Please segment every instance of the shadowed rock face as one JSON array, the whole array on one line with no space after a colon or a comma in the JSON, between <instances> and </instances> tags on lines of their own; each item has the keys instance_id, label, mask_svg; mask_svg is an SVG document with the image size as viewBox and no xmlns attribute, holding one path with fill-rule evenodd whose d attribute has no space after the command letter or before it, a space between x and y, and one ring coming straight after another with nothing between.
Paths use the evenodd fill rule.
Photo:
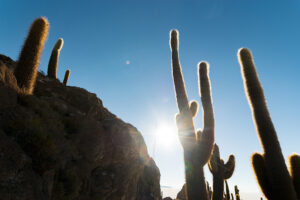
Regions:
<instances>
[{"instance_id":1,"label":"shadowed rock face","mask_svg":"<svg viewBox=\"0 0 300 200\"><path fill-rule=\"evenodd\" d=\"M186 197L185 186L186 188L185 183L182 188L178 193L176 199L181 200L186 200Z\"/></svg>"},{"instance_id":2,"label":"shadowed rock face","mask_svg":"<svg viewBox=\"0 0 300 200\"><path fill-rule=\"evenodd\" d=\"M160 183L160 173L154 161L149 157L143 138L136 128L124 122L104 108L102 102L95 95L77 87L66 87L57 80L50 79L42 74L38 75L34 95L21 95L16 92L14 75L11 71L16 63L2 56L7 59L0 64L0 197L4 199L24 200L73 199L81 199L88 200L92 199L127 200L161 200Z\"/></svg>"}]
</instances>

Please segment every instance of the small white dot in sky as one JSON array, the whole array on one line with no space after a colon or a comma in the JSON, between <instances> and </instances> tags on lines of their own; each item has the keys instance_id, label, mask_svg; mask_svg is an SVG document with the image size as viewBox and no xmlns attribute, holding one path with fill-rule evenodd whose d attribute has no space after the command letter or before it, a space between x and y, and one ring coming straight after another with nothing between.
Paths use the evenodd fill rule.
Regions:
<instances>
[{"instance_id":1,"label":"small white dot in sky","mask_svg":"<svg viewBox=\"0 0 300 200\"><path fill-rule=\"evenodd\" d=\"M128 59L126 62L126 65L129 65L130 63L130 61Z\"/></svg>"}]
</instances>

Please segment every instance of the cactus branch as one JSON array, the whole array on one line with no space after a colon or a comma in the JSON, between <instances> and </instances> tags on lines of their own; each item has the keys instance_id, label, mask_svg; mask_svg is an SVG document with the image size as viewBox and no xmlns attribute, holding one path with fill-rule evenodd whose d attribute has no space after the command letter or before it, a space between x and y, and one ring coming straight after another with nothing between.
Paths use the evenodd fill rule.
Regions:
<instances>
[{"instance_id":1,"label":"cactus branch","mask_svg":"<svg viewBox=\"0 0 300 200\"><path fill-rule=\"evenodd\" d=\"M264 194L268 199L272 199L272 193L270 193L271 190L269 181L267 177L266 178L267 172L267 170L265 164L264 158L261 154L257 153L254 153L252 156L251 161L252 159L252 165L253 169L255 172L257 180L261 188L261 189Z\"/></svg>"}]
</instances>

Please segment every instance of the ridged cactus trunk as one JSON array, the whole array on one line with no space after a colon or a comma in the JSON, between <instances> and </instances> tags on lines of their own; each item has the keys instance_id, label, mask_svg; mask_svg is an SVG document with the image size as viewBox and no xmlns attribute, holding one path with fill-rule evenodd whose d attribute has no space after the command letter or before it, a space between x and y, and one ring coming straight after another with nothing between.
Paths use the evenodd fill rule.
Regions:
<instances>
[{"instance_id":1,"label":"ridged cactus trunk","mask_svg":"<svg viewBox=\"0 0 300 200\"><path fill-rule=\"evenodd\" d=\"M193 120L197 112L198 106L197 102L194 101L189 104L182 73L179 59L178 50L179 43L178 40L178 33L176 30L172 30L170 34L170 44L172 55L172 68L175 91L179 112L176 117L176 121L178 130L179 138L183 148L184 154L185 173L186 183L186 192L188 200L208 200L208 196L203 168L210 158L214 142L214 118L210 88L210 82L208 74L208 64L204 62L200 63L198 70L200 93L202 103L204 119L204 126L203 131L195 131Z\"/></svg>"},{"instance_id":2,"label":"ridged cactus trunk","mask_svg":"<svg viewBox=\"0 0 300 200\"><path fill-rule=\"evenodd\" d=\"M19 57L16 68L14 72L16 78L19 86L22 91L27 94L32 94L35 85L38 67L44 44L48 34L49 24L46 18L37 18L33 23L30 28L29 32Z\"/></svg>"},{"instance_id":3,"label":"ridged cactus trunk","mask_svg":"<svg viewBox=\"0 0 300 200\"><path fill-rule=\"evenodd\" d=\"M213 176L213 195L212 199L215 200L221 200L223 199L224 189L224 180L229 179L232 175L234 171L235 167L235 157L232 155L230 155L226 164L225 165L223 159L220 158L220 154L218 145L216 143L214 146L213 155L212 155L208 164L209 169Z\"/></svg>"},{"instance_id":4,"label":"ridged cactus trunk","mask_svg":"<svg viewBox=\"0 0 300 200\"><path fill-rule=\"evenodd\" d=\"M264 194L268 199L275 200L297 200L296 192L293 185L293 182L289 174L281 149L274 126L273 125L265 100L263 89L259 80L253 60L251 53L247 48L239 49L238 56L241 67L241 71L244 82L245 91L252 111L253 118L256 128L263 150L263 154L255 153L252 156L252 165L256 175L259 184Z\"/></svg>"},{"instance_id":5,"label":"ridged cactus trunk","mask_svg":"<svg viewBox=\"0 0 300 200\"><path fill-rule=\"evenodd\" d=\"M63 40L62 38L59 38L56 43L52 50L51 56L48 65L48 71L47 73L48 77L56 79L57 77L57 68L60 52L63 46L64 41Z\"/></svg>"}]
</instances>

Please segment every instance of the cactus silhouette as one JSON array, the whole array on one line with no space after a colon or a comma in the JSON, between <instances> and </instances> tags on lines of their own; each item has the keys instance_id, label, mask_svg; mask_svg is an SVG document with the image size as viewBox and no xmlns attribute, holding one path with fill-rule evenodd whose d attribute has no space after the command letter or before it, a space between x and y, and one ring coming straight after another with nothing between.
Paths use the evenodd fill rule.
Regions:
<instances>
[{"instance_id":1,"label":"cactus silhouette","mask_svg":"<svg viewBox=\"0 0 300 200\"><path fill-rule=\"evenodd\" d=\"M178 38L178 31L173 29L170 33L170 44L172 55L172 68L175 91L179 113L176 117L176 121L178 130L179 138L183 148L184 154L186 185L186 189L187 199L192 200L208 200L208 194L207 192L203 167L209 160L212 150L214 142L214 117L211 96L208 64L204 62L199 63L198 73L200 92L203 110L204 126L203 130L195 131L193 120L197 112L198 106L197 102L194 101L189 104L186 92L178 54L179 43Z\"/></svg>"},{"instance_id":2,"label":"cactus silhouette","mask_svg":"<svg viewBox=\"0 0 300 200\"><path fill-rule=\"evenodd\" d=\"M230 200L230 192L228 184L226 180L225 179L226 193L226 200Z\"/></svg>"},{"instance_id":3,"label":"cactus silhouette","mask_svg":"<svg viewBox=\"0 0 300 200\"><path fill-rule=\"evenodd\" d=\"M208 199L210 200L212 196L212 191L210 186L208 182L207 181L207 185Z\"/></svg>"},{"instance_id":4,"label":"cactus silhouette","mask_svg":"<svg viewBox=\"0 0 300 200\"><path fill-rule=\"evenodd\" d=\"M297 195L297 198L300 199L300 156L295 154L294 154L290 156L289 157L289 162L290 174L292 178L294 187Z\"/></svg>"},{"instance_id":5,"label":"cactus silhouette","mask_svg":"<svg viewBox=\"0 0 300 200\"><path fill-rule=\"evenodd\" d=\"M63 86L64 84L66 87L70 74L70 70L66 70L63 82Z\"/></svg>"},{"instance_id":6,"label":"cactus silhouette","mask_svg":"<svg viewBox=\"0 0 300 200\"><path fill-rule=\"evenodd\" d=\"M235 194L236 200L240 200L239 190L237 185L236 184L234 188L235 190Z\"/></svg>"},{"instance_id":7,"label":"cactus silhouette","mask_svg":"<svg viewBox=\"0 0 300 200\"><path fill-rule=\"evenodd\" d=\"M48 77L57 79L57 68L59 57L60 52L63 46L64 41L63 40L62 38L59 38L56 43L52 50L52 51L48 65L48 71L47 73Z\"/></svg>"},{"instance_id":8,"label":"cactus silhouette","mask_svg":"<svg viewBox=\"0 0 300 200\"><path fill-rule=\"evenodd\" d=\"M213 175L213 200L221 200L223 196L224 186L224 180L229 179L232 175L234 171L235 165L235 157L232 155L230 155L228 160L226 164L223 163L225 162L221 159L220 158L219 146L215 143L213 153L208 164L209 169Z\"/></svg>"},{"instance_id":9,"label":"cactus silhouette","mask_svg":"<svg viewBox=\"0 0 300 200\"><path fill-rule=\"evenodd\" d=\"M290 176L286 165L284 159L274 126L273 125L265 100L263 89L260 83L256 70L251 53L248 49L243 48L238 51L238 56L246 94L252 111L253 118L260 141L264 152L263 154L255 153L252 156L252 165L256 175L259 184L265 196L269 199L276 200L278 199L293 200L297 199L292 180Z\"/></svg>"},{"instance_id":10,"label":"cactus silhouette","mask_svg":"<svg viewBox=\"0 0 300 200\"><path fill-rule=\"evenodd\" d=\"M231 199L234 200L234 196L232 192L231 195Z\"/></svg>"},{"instance_id":11,"label":"cactus silhouette","mask_svg":"<svg viewBox=\"0 0 300 200\"><path fill-rule=\"evenodd\" d=\"M35 20L32 24L25 42L20 54L14 73L18 83L18 86L27 94L32 94L35 85L38 67L40 58L44 45L46 39L48 34L49 24L46 18L41 17Z\"/></svg>"}]
</instances>

